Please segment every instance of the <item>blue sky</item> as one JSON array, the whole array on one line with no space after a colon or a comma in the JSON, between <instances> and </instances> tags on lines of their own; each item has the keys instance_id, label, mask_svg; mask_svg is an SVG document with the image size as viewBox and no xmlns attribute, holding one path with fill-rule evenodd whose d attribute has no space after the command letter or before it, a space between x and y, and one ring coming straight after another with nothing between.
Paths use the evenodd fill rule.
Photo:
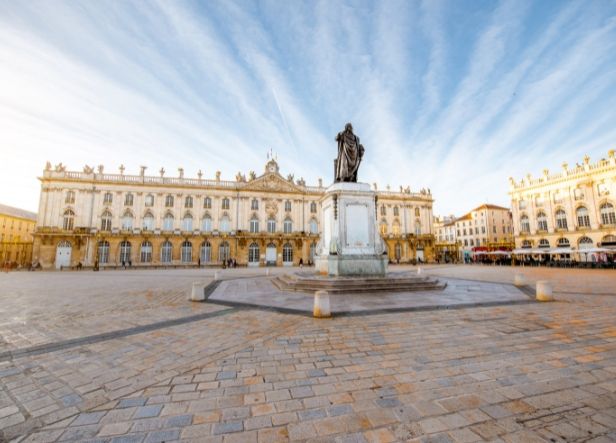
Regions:
<instances>
[{"instance_id":1,"label":"blue sky","mask_svg":"<svg viewBox=\"0 0 616 443\"><path fill-rule=\"evenodd\" d=\"M557 171L564 160L574 164L586 154L597 160L616 147L616 1L380 1L211 1L199 2L175 1L0 1L0 202L36 211L40 186L37 180L47 160L80 171L84 165L106 164L106 171L115 171L123 163L129 173L138 173L139 165L147 165L149 174L156 174L162 165L172 177L180 166L192 177L200 169L210 178L220 169L223 178L233 179L237 171L262 173L268 149L277 153L282 174L292 173L315 185L319 176L328 184L332 179L332 160L336 155L335 135L350 120L367 150L358 180L398 189L409 184L412 190L430 187L435 198L435 214L461 214L484 201L508 206L508 176L519 178L530 172L538 176L545 167Z\"/></svg>"}]
</instances>

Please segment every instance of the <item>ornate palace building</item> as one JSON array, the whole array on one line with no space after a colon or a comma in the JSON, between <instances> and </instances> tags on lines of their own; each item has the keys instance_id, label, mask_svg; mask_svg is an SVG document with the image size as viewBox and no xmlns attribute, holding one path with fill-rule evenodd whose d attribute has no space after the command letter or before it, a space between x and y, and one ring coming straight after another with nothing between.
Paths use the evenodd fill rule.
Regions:
<instances>
[{"instance_id":1,"label":"ornate palace building","mask_svg":"<svg viewBox=\"0 0 616 443\"><path fill-rule=\"evenodd\" d=\"M147 176L143 167L138 175L126 175L122 166L118 174L108 174L101 165L95 170L87 165L82 172L68 171L61 163L54 168L48 163L43 173L37 224L34 236L33 259L40 262L44 268L84 266L188 266L218 264L233 258L239 265L258 266L272 265L287 266L312 263L319 238L321 218L320 201L325 189L320 179L319 186L307 186L303 179L295 180L291 174L285 178L280 174L277 162L272 159L266 164L264 173L259 176L251 171L247 177L238 173L234 181L221 180L219 171L214 179L205 179L200 170L197 178L186 178L181 168L177 177L167 177L163 168L157 176ZM409 262L420 258L425 261L433 259L432 210L433 199L429 191L413 193L401 187L400 192L378 191L377 218L391 261Z\"/></svg>"},{"instance_id":2,"label":"ornate palace building","mask_svg":"<svg viewBox=\"0 0 616 443\"><path fill-rule=\"evenodd\" d=\"M30 265L32 260L32 247L33 239L32 235L35 229L37 214L28 211L0 204L0 265L4 266L8 265L13 267Z\"/></svg>"},{"instance_id":3,"label":"ornate palace building","mask_svg":"<svg viewBox=\"0 0 616 443\"><path fill-rule=\"evenodd\" d=\"M510 178L510 194L512 203L516 248L542 248L572 252L576 252L599 247L608 248L616 248L616 158L614 150L610 150L607 159L602 159L595 163L591 163L587 155L581 163L572 167L563 162L561 172L553 173L545 169L541 177L534 178L529 174L518 182Z\"/></svg>"}]
</instances>

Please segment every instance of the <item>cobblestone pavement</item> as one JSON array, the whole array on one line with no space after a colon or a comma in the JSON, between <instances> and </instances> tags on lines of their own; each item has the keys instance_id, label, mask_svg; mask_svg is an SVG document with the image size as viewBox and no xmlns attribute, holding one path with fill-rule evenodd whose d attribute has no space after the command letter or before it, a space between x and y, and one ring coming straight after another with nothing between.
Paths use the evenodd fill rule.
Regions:
<instances>
[{"instance_id":1,"label":"cobblestone pavement","mask_svg":"<svg viewBox=\"0 0 616 443\"><path fill-rule=\"evenodd\" d=\"M322 320L272 312L226 308L185 302L192 280L211 277L213 271L112 271L98 275L79 273L16 273L0 275L3 338L12 325L25 322L24 331L35 328L40 336L0 343L0 351L96 333L217 310L212 316L178 325L59 350L0 361L0 439L23 441L104 441L119 442L198 441L227 442L320 441L324 442L461 441L503 441L507 442L616 441L616 296L583 294L608 294L616 275L588 269L571 277L571 270L545 270L531 277L555 281L557 302L444 311L413 312ZM517 268L427 267L426 272L452 277L508 282ZM83 322L72 322L64 311L84 316ZM251 275L248 270L234 270L226 276ZM98 319L88 331L88 318ZM148 302L140 299L150 290Z\"/></svg>"}]
</instances>

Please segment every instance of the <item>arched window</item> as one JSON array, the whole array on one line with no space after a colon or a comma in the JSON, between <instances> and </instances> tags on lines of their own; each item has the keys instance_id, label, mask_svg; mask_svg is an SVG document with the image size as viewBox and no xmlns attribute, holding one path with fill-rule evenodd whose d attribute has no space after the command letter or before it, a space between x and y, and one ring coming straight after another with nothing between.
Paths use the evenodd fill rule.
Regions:
<instances>
[{"instance_id":1,"label":"arched window","mask_svg":"<svg viewBox=\"0 0 616 443\"><path fill-rule=\"evenodd\" d=\"M170 208L172 208L174 205L174 197L171 195L167 195L165 198L165 207Z\"/></svg>"},{"instance_id":2,"label":"arched window","mask_svg":"<svg viewBox=\"0 0 616 443\"><path fill-rule=\"evenodd\" d=\"M184 263L188 263L192 262L192 245L190 241L187 240L182 243L181 248L181 262Z\"/></svg>"},{"instance_id":3,"label":"arched window","mask_svg":"<svg viewBox=\"0 0 616 443\"><path fill-rule=\"evenodd\" d=\"M576 214L578 225L578 227L590 227L590 223L589 214L587 208L583 206L577 207Z\"/></svg>"},{"instance_id":4,"label":"arched window","mask_svg":"<svg viewBox=\"0 0 616 443\"><path fill-rule=\"evenodd\" d=\"M204 202L204 208L207 209L211 209L211 198L209 197L205 197Z\"/></svg>"},{"instance_id":5,"label":"arched window","mask_svg":"<svg viewBox=\"0 0 616 443\"><path fill-rule=\"evenodd\" d=\"M103 200L104 204L111 204L113 201L113 196L111 192L108 192L104 194L104 196Z\"/></svg>"},{"instance_id":6,"label":"arched window","mask_svg":"<svg viewBox=\"0 0 616 443\"><path fill-rule=\"evenodd\" d=\"M283 246L283 263L292 263L293 261L293 249L291 244L286 242Z\"/></svg>"},{"instance_id":7,"label":"arched window","mask_svg":"<svg viewBox=\"0 0 616 443\"><path fill-rule=\"evenodd\" d=\"M185 208L193 208L193 198L191 196L187 196L185 199Z\"/></svg>"},{"instance_id":8,"label":"arched window","mask_svg":"<svg viewBox=\"0 0 616 443\"><path fill-rule=\"evenodd\" d=\"M167 241L163 242L161 246L161 263L171 263L172 261L172 246L171 242L167 240Z\"/></svg>"},{"instance_id":9,"label":"arched window","mask_svg":"<svg viewBox=\"0 0 616 443\"><path fill-rule=\"evenodd\" d=\"M101 230L104 231L111 231L112 227L112 213L107 210L105 211L104 211L101 217Z\"/></svg>"},{"instance_id":10,"label":"arched window","mask_svg":"<svg viewBox=\"0 0 616 443\"><path fill-rule=\"evenodd\" d=\"M607 235L603 237L601 242L601 246L616 246L616 236L614 235Z\"/></svg>"},{"instance_id":11,"label":"arched window","mask_svg":"<svg viewBox=\"0 0 616 443\"><path fill-rule=\"evenodd\" d=\"M578 242L579 247L580 251L581 249L585 249L592 248L593 246L593 241L589 237L583 236L585 237L580 238Z\"/></svg>"},{"instance_id":12,"label":"arched window","mask_svg":"<svg viewBox=\"0 0 616 443\"><path fill-rule=\"evenodd\" d=\"M267 232L270 233L275 233L276 231L276 222L274 218L269 218L267 221Z\"/></svg>"},{"instance_id":13,"label":"arched window","mask_svg":"<svg viewBox=\"0 0 616 443\"><path fill-rule=\"evenodd\" d=\"M575 189L574 190L574 199L577 200L575 201L584 199L584 193L583 189L577 188Z\"/></svg>"},{"instance_id":14,"label":"arched window","mask_svg":"<svg viewBox=\"0 0 616 443\"><path fill-rule=\"evenodd\" d=\"M133 227L133 216L131 212L127 210L124 214L122 218L122 222L121 226L122 230L131 230Z\"/></svg>"},{"instance_id":15,"label":"arched window","mask_svg":"<svg viewBox=\"0 0 616 443\"><path fill-rule=\"evenodd\" d=\"M400 233L400 225L399 221L394 221L393 225L392 226L392 233L395 235L399 235Z\"/></svg>"},{"instance_id":16,"label":"arched window","mask_svg":"<svg viewBox=\"0 0 616 443\"><path fill-rule=\"evenodd\" d=\"M99 241L98 244L98 252L97 257L99 264L105 264L109 263L109 252L110 246L108 241Z\"/></svg>"},{"instance_id":17,"label":"arched window","mask_svg":"<svg viewBox=\"0 0 616 443\"><path fill-rule=\"evenodd\" d=\"M227 241L223 241L219 246L219 260L220 262L228 260L230 257L230 249L229 244Z\"/></svg>"},{"instance_id":18,"label":"arched window","mask_svg":"<svg viewBox=\"0 0 616 443\"><path fill-rule=\"evenodd\" d=\"M570 245L570 243L568 239L566 238L560 238L559 240L558 238L557 245L559 247L569 247Z\"/></svg>"},{"instance_id":19,"label":"arched window","mask_svg":"<svg viewBox=\"0 0 616 443\"><path fill-rule=\"evenodd\" d=\"M561 209L560 209L558 210L557 210L555 215L557 227L559 229L567 229L567 220L565 211Z\"/></svg>"},{"instance_id":20,"label":"arched window","mask_svg":"<svg viewBox=\"0 0 616 443\"><path fill-rule=\"evenodd\" d=\"M259 263L260 255L258 243L254 242L250 244L248 252L248 262L251 263Z\"/></svg>"},{"instance_id":21,"label":"arched window","mask_svg":"<svg viewBox=\"0 0 616 443\"><path fill-rule=\"evenodd\" d=\"M316 202L311 202L310 207L310 212L314 214L315 213L317 212L317 206Z\"/></svg>"},{"instance_id":22,"label":"arched window","mask_svg":"<svg viewBox=\"0 0 616 443\"><path fill-rule=\"evenodd\" d=\"M399 216L399 210L398 206L394 206L393 211L393 215L395 216Z\"/></svg>"},{"instance_id":23,"label":"arched window","mask_svg":"<svg viewBox=\"0 0 616 443\"><path fill-rule=\"evenodd\" d=\"M285 212L290 212L292 208L291 202L290 200L286 200L284 206Z\"/></svg>"},{"instance_id":24,"label":"arched window","mask_svg":"<svg viewBox=\"0 0 616 443\"><path fill-rule=\"evenodd\" d=\"M292 221L290 218L286 218L283 223L283 232L286 233L292 233Z\"/></svg>"},{"instance_id":25,"label":"arched window","mask_svg":"<svg viewBox=\"0 0 616 443\"><path fill-rule=\"evenodd\" d=\"M192 231L193 227L193 218L191 214L190 213L186 213L183 218L182 221L182 231Z\"/></svg>"},{"instance_id":26,"label":"arched window","mask_svg":"<svg viewBox=\"0 0 616 443\"><path fill-rule=\"evenodd\" d=\"M524 248L531 248L531 246L532 246L530 241L529 240L525 240L523 241L522 242L521 247Z\"/></svg>"},{"instance_id":27,"label":"arched window","mask_svg":"<svg viewBox=\"0 0 616 443\"><path fill-rule=\"evenodd\" d=\"M120 262L123 266L124 265L132 261L131 256L131 244L130 242L125 240L120 243Z\"/></svg>"},{"instance_id":28,"label":"arched window","mask_svg":"<svg viewBox=\"0 0 616 443\"><path fill-rule=\"evenodd\" d=\"M422 232L421 227L421 221L418 219L416 219L415 222L415 235L420 236Z\"/></svg>"},{"instance_id":29,"label":"arched window","mask_svg":"<svg viewBox=\"0 0 616 443\"><path fill-rule=\"evenodd\" d=\"M151 263L152 261L152 243L149 241L144 241L141 245L140 258L140 262L143 263Z\"/></svg>"},{"instance_id":30,"label":"arched window","mask_svg":"<svg viewBox=\"0 0 616 443\"><path fill-rule=\"evenodd\" d=\"M420 210L419 208L415 208L415 216L418 217L420 216Z\"/></svg>"},{"instance_id":31,"label":"arched window","mask_svg":"<svg viewBox=\"0 0 616 443\"><path fill-rule=\"evenodd\" d=\"M387 224L386 220L383 219L380 224L379 228L381 235L386 235L388 230L387 225Z\"/></svg>"},{"instance_id":32,"label":"arched window","mask_svg":"<svg viewBox=\"0 0 616 443\"><path fill-rule=\"evenodd\" d=\"M540 239L538 246L540 248L549 248L550 246L550 244L548 240L546 239Z\"/></svg>"},{"instance_id":33,"label":"arched window","mask_svg":"<svg viewBox=\"0 0 616 443\"><path fill-rule=\"evenodd\" d=\"M225 210L229 210L230 208L230 200L226 197L222 199L222 209Z\"/></svg>"},{"instance_id":34,"label":"arched window","mask_svg":"<svg viewBox=\"0 0 616 443\"><path fill-rule=\"evenodd\" d=\"M537 218L537 229L540 231L547 231L548 229L547 221L547 217L544 212L539 212Z\"/></svg>"},{"instance_id":35,"label":"arched window","mask_svg":"<svg viewBox=\"0 0 616 443\"><path fill-rule=\"evenodd\" d=\"M386 209L385 205L381 205L380 212L382 216L386 216Z\"/></svg>"},{"instance_id":36,"label":"arched window","mask_svg":"<svg viewBox=\"0 0 616 443\"><path fill-rule=\"evenodd\" d=\"M255 216L253 216L250 221L250 228L249 228L251 233L258 233L259 231L259 221L257 217Z\"/></svg>"},{"instance_id":37,"label":"arched window","mask_svg":"<svg viewBox=\"0 0 616 443\"><path fill-rule=\"evenodd\" d=\"M520 229L521 233L530 233L530 224L528 216L524 215L520 217Z\"/></svg>"},{"instance_id":38,"label":"arched window","mask_svg":"<svg viewBox=\"0 0 616 443\"><path fill-rule=\"evenodd\" d=\"M74 226L74 222L75 214L71 209L68 209L64 211L63 216L63 229L66 230L73 230Z\"/></svg>"},{"instance_id":39,"label":"arched window","mask_svg":"<svg viewBox=\"0 0 616 443\"><path fill-rule=\"evenodd\" d=\"M251 202L251 210L258 210L259 208L259 201L255 198L253 198Z\"/></svg>"},{"instance_id":40,"label":"arched window","mask_svg":"<svg viewBox=\"0 0 616 443\"><path fill-rule=\"evenodd\" d=\"M127 206L133 206L134 198L133 194L129 193L128 192L125 196L125 200L124 205Z\"/></svg>"},{"instance_id":41,"label":"arched window","mask_svg":"<svg viewBox=\"0 0 616 443\"><path fill-rule=\"evenodd\" d=\"M172 231L174 227L174 218L172 214L171 213L167 213L164 218L163 221L163 230L166 231Z\"/></svg>"},{"instance_id":42,"label":"arched window","mask_svg":"<svg viewBox=\"0 0 616 443\"><path fill-rule=\"evenodd\" d=\"M202 243L200 250L200 258L202 263L207 263L211 262L211 244L207 241L206 241Z\"/></svg>"},{"instance_id":43,"label":"arched window","mask_svg":"<svg viewBox=\"0 0 616 443\"><path fill-rule=\"evenodd\" d=\"M312 218L309 222L309 229L311 234L317 234L318 232L318 224L316 220L317 219Z\"/></svg>"},{"instance_id":44,"label":"arched window","mask_svg":"<svg viewBox=\"0 0 616 443\"><path fill-rule=\"evenodd\" d=\"M73 191L69 191L66 193L65 202L67 204L74 204L75 202L75 192Z\"/></svg>"},{"instance_id":45,"label":"arched window","mask_svg":"<svg viewBox=\"0 0 616 443\"><path fill-rule=\"evenodd\" d=\"M612 225L616 224L616 216L613 205L610 203L605 203L600 206L600 211L601 221L602 225Z\"/></svg>"},{"instance_id":46,"label":"arched window","mask_svg":"<svg viewBox=\"0 0 616 443\"><path fill-rule=\"evenodd\" d=\"M220 231L224 233L229 232L230 230L230 220L228 216L224 215L220 220Z\"/></svg>"},{"instance_id":47,"label":"arched window","mask_svg":"<svg viewBox=\"0 0 616 443\"><path fill-rule=\"evenodd\" d=\"M154 205L154 197L152 194L148 194L145 198L145 207L153 207Z\"/></svg>"},{"instance_id":48,"label":"arched window","mask_svg":"<svg viewBox=\"0 0 616 443\"><path fill-rule=\"evenodd\" d=\"M149 212L146 212L146 213L143 218L143 224L142 222L143 230L149 231L153 231L154 229L154 225L155 223L153 215Z\"/></svg>"},{"instance_id":49,"label":"arched window","mask_svg":"<svg viewBox=\"0 0 616 443\"><path fill-rule=\"evenodd\" d=\"M205 232L211 232L212 230L212 220L210 216L206 214L202 220L202 231Z\"/></svg>"}]
</instances>

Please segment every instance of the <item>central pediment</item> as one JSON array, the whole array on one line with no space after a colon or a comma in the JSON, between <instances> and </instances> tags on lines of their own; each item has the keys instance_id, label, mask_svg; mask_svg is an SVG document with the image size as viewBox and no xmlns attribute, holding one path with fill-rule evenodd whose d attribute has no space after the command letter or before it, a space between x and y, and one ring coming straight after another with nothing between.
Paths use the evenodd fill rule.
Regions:
<instances>
[{"instance_id":1,"label":"central pediment","mask_svg":"<svg viewBox=\"0 0 616 443\"><path fill-rule=\"evenodd\" d=\"M284 179L283 177L276 173L267 173L249 182L248 181L242 189L247 190L280 192L288 192L295 193L304 191L302 188L295 184Z\"/></svg>"}]
</instances>

